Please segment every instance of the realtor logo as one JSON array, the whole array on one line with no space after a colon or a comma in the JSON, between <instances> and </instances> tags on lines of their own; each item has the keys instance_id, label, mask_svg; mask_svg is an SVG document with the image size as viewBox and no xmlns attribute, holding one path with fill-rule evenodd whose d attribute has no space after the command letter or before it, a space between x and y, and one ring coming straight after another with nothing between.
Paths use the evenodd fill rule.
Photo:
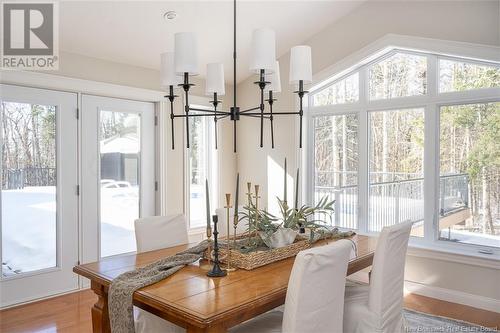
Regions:
<instances>
[{"instance_id":1,"label":"realtor logo","mask_svg":"<svg viewBox=\"0 0 500 333\"><path fill-rule=\"evenodd\" d=\"M17 69L37 69L35 70L45 69L49 70L58 69L58 40L57 3L53 2L44 2L22 3L18 2L14 3L4 2L2 5L3 32L2 55L2 68Z\"/></svg>"}]
</instances>

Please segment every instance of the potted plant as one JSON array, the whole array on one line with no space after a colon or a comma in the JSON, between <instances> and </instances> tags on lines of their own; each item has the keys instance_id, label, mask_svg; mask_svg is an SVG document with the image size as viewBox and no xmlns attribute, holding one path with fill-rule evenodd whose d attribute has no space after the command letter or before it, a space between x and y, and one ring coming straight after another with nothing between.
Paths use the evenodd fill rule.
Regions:
<instances>
[{"instance_id":1,"label":"potted plant","mask_svg":"<svg viewBox=\"0 0 500 333\"><path fill-rule=\"evenodd\" d=\"M330 201L328 196L324 196L315 206L310 206L304 205L299 208L290 208L284 200L277 198L280 208L280 217L275 216L264 209L258 209L251 203L245 207L240 219L248 219L249 234L257 234L267 247L272 248L284 247L294 242L297 236L301 230L308 230L309 234L309 241L314 242L322 238L325 234L329 232L324 221L315 218L315 214L323 214L331 220L331 216L334 211L333 205L335 201Z\"/></svg>"}]
</instances>

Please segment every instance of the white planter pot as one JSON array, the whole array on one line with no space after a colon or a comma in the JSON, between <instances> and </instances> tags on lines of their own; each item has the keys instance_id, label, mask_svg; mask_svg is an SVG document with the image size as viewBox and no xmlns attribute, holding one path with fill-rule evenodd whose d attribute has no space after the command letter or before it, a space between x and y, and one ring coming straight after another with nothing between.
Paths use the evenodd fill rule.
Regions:
<instances>
[{"instance_id":1,"label":"white planter pot","mask_svg":"<svg viewBox=\"0 0 500 333\"><path fill-rule=\"evenodd\" d=\"M277 231L275 232L269 237L263 232L259 232L259 235L263 241L268 247L273 248L278 248L287 246L293 243L298 233L297 231L287 228L279 227Z\"/></svg>"}]
</instances>

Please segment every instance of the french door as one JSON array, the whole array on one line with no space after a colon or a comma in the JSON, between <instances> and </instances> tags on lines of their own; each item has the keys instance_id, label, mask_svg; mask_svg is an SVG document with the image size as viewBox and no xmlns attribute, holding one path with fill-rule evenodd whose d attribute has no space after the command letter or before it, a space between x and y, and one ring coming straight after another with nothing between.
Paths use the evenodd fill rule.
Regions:
<instances>
[{"instance_id":1,"label":"french door","mask_svg":"<svg viewBox=\"0 0 500 333\"><path fill-rule=\"evenodd\" d=\"M155 214L154 147L154 104L152 103L86 95L82 95L82 208L83 262L91 262L101 258L135 251L134 220L142 216L150 216Z\"/></svg>"},{"instance_id":2,"label":"french door","mask_svg":"<svg viewBox=\"0 0 500 333\"><path fill-rule=\"evenodd\" d=\"M0 306L4 307L17 303L73 290L78 288L78 278L71 270L78 260L78 229L77 164L78 157L77 144L77 94L0 84L1 157L1 225L0 230L1 248Z\"/></svg>"}]
</instances>

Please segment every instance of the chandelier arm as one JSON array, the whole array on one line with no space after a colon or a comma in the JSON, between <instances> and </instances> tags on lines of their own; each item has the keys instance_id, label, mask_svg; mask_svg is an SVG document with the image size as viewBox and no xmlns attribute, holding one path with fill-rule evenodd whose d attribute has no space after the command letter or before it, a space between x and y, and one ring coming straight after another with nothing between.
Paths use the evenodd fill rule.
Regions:
<instances>
[{"instance_id":1,"label":"chandelier arm","mask_svg":"<svg viewBox=\"0 0 500 333\"><path fill-rule=\"evenodd\" d=\"M273 96L273 92L271 89L269 92L269 97L268 101L270 108L270 113L269 120L270 118L270 123L271 139L272 149L274 149L274 137L273 114L273 105L274 101Z\"/></svg>"},{"instance_id":2,"label":"chandelier arm","mask_svg":"<svg viewBox=\"0 0 500 333\"><path fill-rule=\"evenodd\" d=\"M274 116L277 115L300 115L300 112L273 112L272 115ZM259 112L250 112L242 114L242 116L255 116L255 115L259 116L262 114ZM264 112L263 115L266 116L270 116L271 114L270 112Z\"/></svg>"},{"instance_id":3,"label":"chandelier arm","mask_svg":"<svg viewBox=\"0 0 500 333\"><path fill-rule=\"evenodd\" d=\"M221 120L231 116L230 112L229 114L221 115L223 116L218 116L218 118L216 119Z\"/></svg>"},{"instance_id":4,"label":"chandelier arm","mask_svg":"<svg viewBox=\"0 0 500 333\"><path fill-rule=\"evenodd\" d=\"M192 117L214 117L214 114L208 113L198 113L196 114L192 113L188 115L187 114L175 115L174 114L174 118L188 118L188 119Z\"/></svg>"},{"instance_id":5,"label":"chandelier arm","mask_svg":"<svg viewBox=\"0 0 500 333\"><path fill-rule=\"evenodd\" d=\"M260 117L260 113L257 115L248 115L248 117L257 118L259 118L260 120L261 115ZM268 116L264 115L263 118L266 119L270 119L270 116Z\"/></svg>"},{"instance_id":6,"label":"chandelier arm","mask_svg":"<svg viewBox=\"0 0 500 333\"><path fill-rule=\"evenodd\" d=\"M258 107L255 107L241 111L240 110L240 114L243 114L251 111L260 110L260 106L256 106Z\"/></svg>"},{"instance_id":7,"label":"chandelier arm","mask_svg":"<svg viewBox=\"0 0 500 333\"><path fill-rule=\"evenodd\" d=\"M214 115L214 114L219 115L230 115L230 112L224 111L215 110L211 110L196 108L189 108L190 111L202 112L207 113Z\"/></svg>"}]
</instances>

